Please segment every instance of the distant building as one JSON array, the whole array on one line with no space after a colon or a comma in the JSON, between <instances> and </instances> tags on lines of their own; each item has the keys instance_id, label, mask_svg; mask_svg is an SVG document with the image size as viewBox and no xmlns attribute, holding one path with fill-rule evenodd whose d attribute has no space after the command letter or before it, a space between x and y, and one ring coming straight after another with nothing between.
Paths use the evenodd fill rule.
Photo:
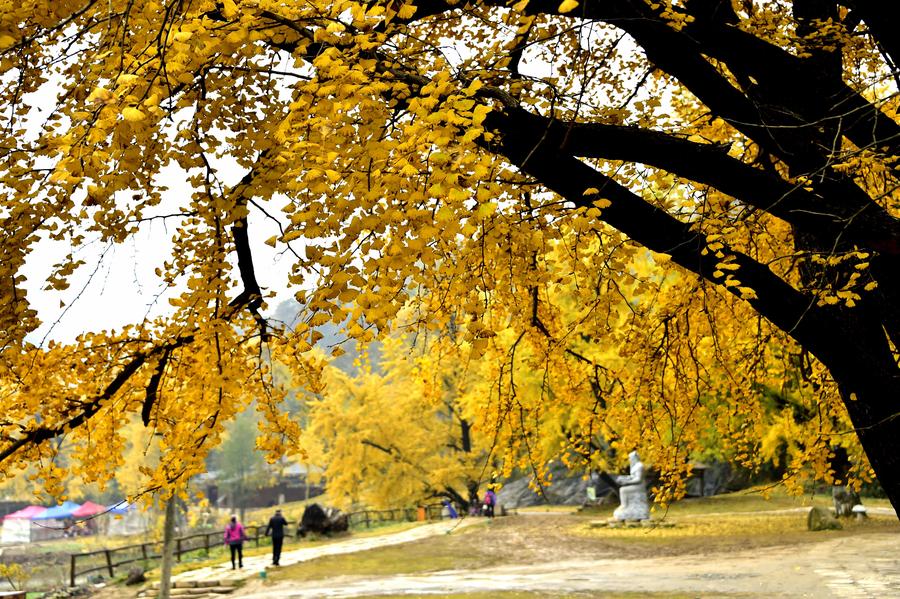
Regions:
<instances>
[{"instance_id":1,"label":"distant building","mask_svg":"<svg viewBox=\"0 0 900 599\"><path fill-rule=\"evenodd\" d=\"M274 483L246 489L244 498L234 497L232 491L236 481L221 478L220 471L211 471L197 476L194 481L202 490L211 505L224 508L251 508L268 507L287 502L299 501L321 495L324 491L323 484L313 484L308 482L309 472L304 465L290 464L273 474Z\"/></svg>"}]
</instances>

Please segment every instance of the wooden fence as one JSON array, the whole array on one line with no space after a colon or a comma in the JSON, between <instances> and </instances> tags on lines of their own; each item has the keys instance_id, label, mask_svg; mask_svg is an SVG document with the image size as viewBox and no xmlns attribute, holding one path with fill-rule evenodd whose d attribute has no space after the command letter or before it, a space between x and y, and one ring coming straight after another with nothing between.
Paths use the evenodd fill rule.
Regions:
<instances>
[{"instance_id":1,"label":"wooden fence","mask_svg":"<svg viewBox=\"0 0 900 599\"><path fill-rule=\"evenodd\" d=\"M162 558L162 541L155 541L70 555L70 585L75 586L78 577L98 572L104 572L112 579L115 575L116 569L134 563L145 563ZM369 527L374 524L403 521L439 519L443 517L443 505L430 505L416 508L403 508L384 510L366 510L348 513L348 522L351 527ZM210 550L223 544L223 530L214 530L175 538L174 556L179 563L183 555L195 552L202 552L209 557ZM264 535L266 525L246 525L245 529L249 543L254 543L256 547L269 538ZM288 521L288 526L292 528L298 523Z\"/></svg>"}]
</instances>

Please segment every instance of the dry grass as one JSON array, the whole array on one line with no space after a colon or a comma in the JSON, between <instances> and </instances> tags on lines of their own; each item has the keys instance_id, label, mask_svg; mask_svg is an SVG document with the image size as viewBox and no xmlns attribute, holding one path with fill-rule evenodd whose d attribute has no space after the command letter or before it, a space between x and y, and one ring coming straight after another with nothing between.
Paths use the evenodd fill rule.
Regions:
<instances>
[{"instance_id":1,"label":"dry grass","mask_svg":"<svg viewBox=\"0 0 900 599\"><path fill-rule=\"evenodd\" d=\"M576 592L554 593L511 591L492 591L452 594L428 594L426 599L595 599L599 596L593 592L580 593ZM601 599L639 599L643 598L660 599L697 599L701 597L713 596L695 593L658 593L604 592ZM404 594L402 595L376 595L377 599L410 599L417 595ZM724 595L716 593L714 596L720 599L730 597L741 597L741 595ZM367 599L363 596L358 599Z\"/></svg>"},{"instance_id":2,"label":"dry grass","mask_svg":"<svg viewBox=\"0 0 900 599\"><path fill-rule=\"evenodd\" d=\"M688 515L681 518L669 517L666 521L672 527L642 528L593 528L590 523L583 523L575 527L573 531L578 536L610 542L629 551L643 556L685 553L719 553L753 549L779 545L789 545L823 541L831 538L882 532L900 532L900 524L896 519L885 517L873 517L865 521L843 520L843 530L833 531L809 532L806 528L806 517L804 513L777 514L760 514L748 513L716 516Z\"/></svg>"}]
</instances>

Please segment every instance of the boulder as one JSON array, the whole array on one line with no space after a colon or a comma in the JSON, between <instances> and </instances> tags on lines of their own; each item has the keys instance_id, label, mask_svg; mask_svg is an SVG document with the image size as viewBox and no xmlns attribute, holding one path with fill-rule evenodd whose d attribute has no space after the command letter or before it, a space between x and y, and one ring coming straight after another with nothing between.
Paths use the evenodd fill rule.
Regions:
<instances>
[{"instance_id":1,"label":"boulder","mask_svg":"<svg viewBox=\"0 0 900 599\"><path fill-rule=\"evenodd\" d=\"M139 567L134 567L130 569L129 568L125 582L126 585L135 585L140 584L146 582L145 574L143 569Z\"/></svg>"},{"instance_id":2,"label":"boulder","mask_svg":"<svg viewBox=\"0 0 900 599\"><path fill-rule=\"evenodd\" d=\"M595 502L602 502L611 494L614 502L615 495L610 487L595 475L586 479L583 474L570 471L562 463L553 463L549 469L553 483L543 487L544 496L532 489L533 476L524 476L505 482L498 494L498 505L513 508L549 504L553 504L579 506L584 504L589 498L587 487L594 488L593 496Z\"/></svg>"},{"instance_id":3,"label":"boulder","mask_svg":"<svg viewBox=\"0 0 900 599\"><path fill-rule=\"evenodd\" d=\"M812 531L831 530L839 530L843 528L838 520L826 509L818 507L812 507L808 513L807 522L808 530Z\"/></svg>"},{"instance_id":4,"label":"boulder","mask_svg":"<svg viewBox=\"0 0 900 599\"><path fill-rule=\"evenodd\" d=\"M693 465L691 473L686 482L686 497L703 497L716 495L728 491L734 481L735 475L730 464L714 460L706 463L697 462Z\"/></svg>"},{"instance_id":5,"label":"boulder","mask_svg":"<svg viewBox=\"0 0 900 599\"><path fill-rule=\"evenodd\" d=\"M347 531L349 527L348 517L339 510L335 508L324 508L318 504L314 503L307 506L304 511L296 534L301 537L305 537L307 533L328 534Z\"/></svg>"}]
</instances>

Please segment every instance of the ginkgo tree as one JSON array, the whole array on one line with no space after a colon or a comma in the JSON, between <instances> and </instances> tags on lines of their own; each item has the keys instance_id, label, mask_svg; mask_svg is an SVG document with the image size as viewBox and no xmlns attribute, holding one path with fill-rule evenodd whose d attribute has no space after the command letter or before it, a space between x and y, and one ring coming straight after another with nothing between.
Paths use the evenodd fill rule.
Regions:
<instances>
[{"instance_id":1,"label":"ginkgo tree","mask_svg":"<svg viewBox=\"0 0 900 599\"><path fill-rule=\"evenodd\" d=\"M475 373L469 370L470 362L455 344L443 339L416 342L403 336L386 340L377 369L367 362L351 375L329 366L325 374L325 387L321 397L308 399L307 422L301 442L311 462L322 467L330 499L344 506L362 505L382 508L421 504L438 500L451 501L464 510L477 498L493 472L489 449L494 435L489 427L479 427L482 395ZM470 365L475 371L477 362Z\"/></svg>"},{"instance_id":2,"label":"ginkgo tree","mask_svg":"<svg viewBox=\"0 0 900 599\"><path fill-rule=\"evenodd\" d=\"M0 129L3 244L0 255L0 383L2 390L0 461L4 472L37 463L49 488L61 477L50 441L65 434L89 456L117 456L125 445L120 428L135 412L158 435L162 460L148 476L147 488L168 488L201 469L203 451L221 437L222 424L253 399L269 423L258 445L275 452L297 448L298 427L277 408L284 395L260 356L275 357L313 387L321 370L308 356L322 322L346 323L346 333L364 343L389 330L401 309L411 305L422 327L444 328L452 319L476 351L490 351L502 329L518 331L503 355L514 365L517 348L544 359L549 378L574 367L602 373L601 354L583 354L568 342L591 340L591 316L619 311L620 296L641 295L653 311L636 310L625 348L643 376L630 431L653 425L640 406L659 406L672 420L660 443L692 421L696 399L713 389L736 412L729 425L754 418L743 400L755 375L773 377L789 360L801 365L808 394L848 430L814 429L810 460L826 463L830 437L854 430L883 489L900 506L897 405L898 281L897 158L900 154L896 70L900 44L891 26L900 8L873 0L597 0L294 2L267 0L1 0L0 5ZM77 247L92 240L121 245L158 219L173 231L172 246L157 268L172 308L116 331L87 331L73 343L35 343L39 317L24 290L29 257L42 239ZM306 310L305 322L289 332L266 320L252 244L251 215L271 219L281 233L261 239L292 256L291 282ZM656 292L630 266L643 247L680 281ZM66 287L84 265L73 250L46 277L47 294ZM580 293L569 302L584 311L582 321L563 320L552 286L575 282ZM108 476L117 459L87 457L70 468L89 481ZM189 192L173 197L164 186L178 171ZM706 377L707 363L729 363L731 375ZM667 457L672 474L685 467L684 453ZM500 393L516 398L514 381ZM499 399L490 410L510 414Z\"/></svg>"}]
</instances>

